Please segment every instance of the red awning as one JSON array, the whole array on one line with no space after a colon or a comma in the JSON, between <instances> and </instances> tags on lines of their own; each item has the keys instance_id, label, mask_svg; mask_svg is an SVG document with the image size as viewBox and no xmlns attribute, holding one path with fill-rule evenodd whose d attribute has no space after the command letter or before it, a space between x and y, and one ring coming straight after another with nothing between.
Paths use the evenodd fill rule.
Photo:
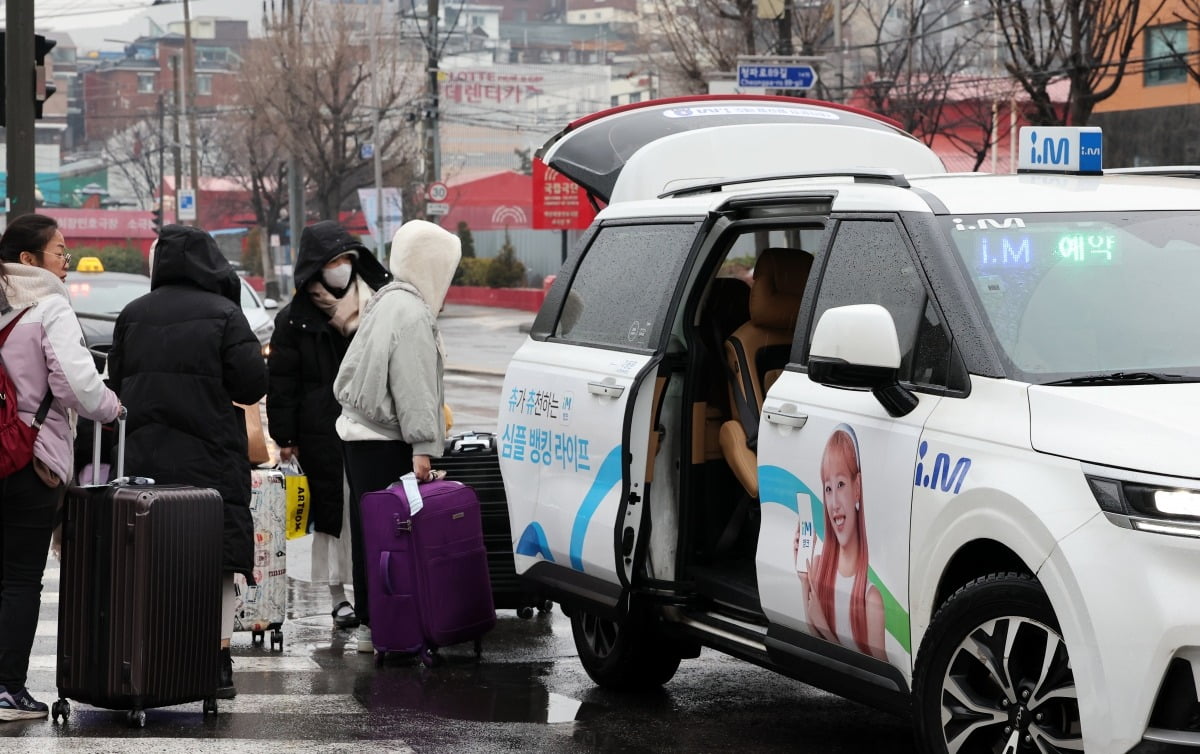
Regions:
<instances>
[{"instance_id":1,"label":"red awning","mask_svg":"<svg viewBox=\"0 0 1200 754\"><path fill-rule=\"evenodd\" d=\"M532 199L532 177L515 171L504 171L495 174L456 181L447 181L448 195L445 201L450 207L450 212L441 219L440 224L447 229L456 230L459 222L465 222L472 231L531 228L533 212Z\"/></svg>"}]
</instances>

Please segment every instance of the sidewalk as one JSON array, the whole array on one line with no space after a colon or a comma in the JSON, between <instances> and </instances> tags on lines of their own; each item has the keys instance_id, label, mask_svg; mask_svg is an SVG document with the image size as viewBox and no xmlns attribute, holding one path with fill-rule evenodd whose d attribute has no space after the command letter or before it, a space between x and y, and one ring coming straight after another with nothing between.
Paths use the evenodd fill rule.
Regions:
<instances>
[{"instance_id":1,"label":"sidewalk","mask_svg":"<svg viewBox=\"0 0 1200 754\"><path fill-rule=\"evenodd\" d=\"M446 373L502 377L513 354L526 339L535 314L527 311L478 306L447 304L439 319L439 328L442 334L447 354Z\"/></svg>"}]
</instances>

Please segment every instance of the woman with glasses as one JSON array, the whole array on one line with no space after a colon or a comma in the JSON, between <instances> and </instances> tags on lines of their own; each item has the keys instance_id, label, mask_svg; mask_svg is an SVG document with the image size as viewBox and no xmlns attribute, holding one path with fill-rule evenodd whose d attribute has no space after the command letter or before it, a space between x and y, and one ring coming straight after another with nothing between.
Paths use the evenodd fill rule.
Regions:
<instances>
[{"instance_id":1,"label":"woman with glasses","mask_svg":"<svg viewBox=\"0 0 1200 754\"><path fill-rule=\"evenodd\" d=\"M87 419L111 422L121 408L116 394L105 386L86 347L64 283L70 255L54 218L30 213L12 220L0 238L0 361L14 387L18 420L36 429L32 459L22 467L9 469L11 458L0 458L0 713L0 722L47 717L47 705L35 700L26 689L26 677L39 614L43 572L47 560L56 511L73 470L71 411ZM12 400L13 395L4 395L0 400Z\"/></svg>"}]
</instances>

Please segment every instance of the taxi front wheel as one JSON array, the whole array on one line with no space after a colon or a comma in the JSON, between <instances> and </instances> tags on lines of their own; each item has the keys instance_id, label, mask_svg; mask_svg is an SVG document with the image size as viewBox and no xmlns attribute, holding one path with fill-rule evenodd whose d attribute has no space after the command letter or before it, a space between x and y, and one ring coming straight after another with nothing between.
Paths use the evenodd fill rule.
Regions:
<instances>
[{"instance_id":1,"label":"taxi front wheel","mask_svg":"<svg viewBox=\"0 0 1200 754\"><path fill-rule=\"evenodd\" d=\"M575 609L571 615L572 631L580 660L589 676L601 687L621 691L645 690L660 687L673 677L681 661L680 653L674 650L649 619L641 614L632 615L621 624Z\"/></svg>"},{"instance_id":2,"label":"taxi front wheel","mask_svg":"<svg viewBox=\"0 0 1200 754\"><path fill-rule=\"evenodd\" d=\"M917 745L928 752L1004 751L1009 752L1083 752L1079 708L1070 660L1058 623L1045 592L1030 574L994 573L974 580L956 591L938 610L921 644L914 679Z\"/></svg>"}]
</instances>

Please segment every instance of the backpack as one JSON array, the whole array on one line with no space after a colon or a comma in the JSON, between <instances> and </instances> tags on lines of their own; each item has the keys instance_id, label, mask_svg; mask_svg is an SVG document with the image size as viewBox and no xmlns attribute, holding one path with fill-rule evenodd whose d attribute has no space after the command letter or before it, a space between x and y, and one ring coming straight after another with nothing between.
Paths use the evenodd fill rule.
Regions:
<instances>
[{"instance_id":1,"label":"backpack","mask_svg":"<svg viewBox=\"0 0 1200 754\"><path fill-rule=\"evenodd\" d=\"M32 426L28 425L19 417L16 390L4 364L0 360L0 480L28 466L33 461L33 449L36 436L48 413L53 397L49 388L36 413ZM23 310L0 333L0 348L4 345L14 327L27 310Z\"/></svg>"}]
</instances>

